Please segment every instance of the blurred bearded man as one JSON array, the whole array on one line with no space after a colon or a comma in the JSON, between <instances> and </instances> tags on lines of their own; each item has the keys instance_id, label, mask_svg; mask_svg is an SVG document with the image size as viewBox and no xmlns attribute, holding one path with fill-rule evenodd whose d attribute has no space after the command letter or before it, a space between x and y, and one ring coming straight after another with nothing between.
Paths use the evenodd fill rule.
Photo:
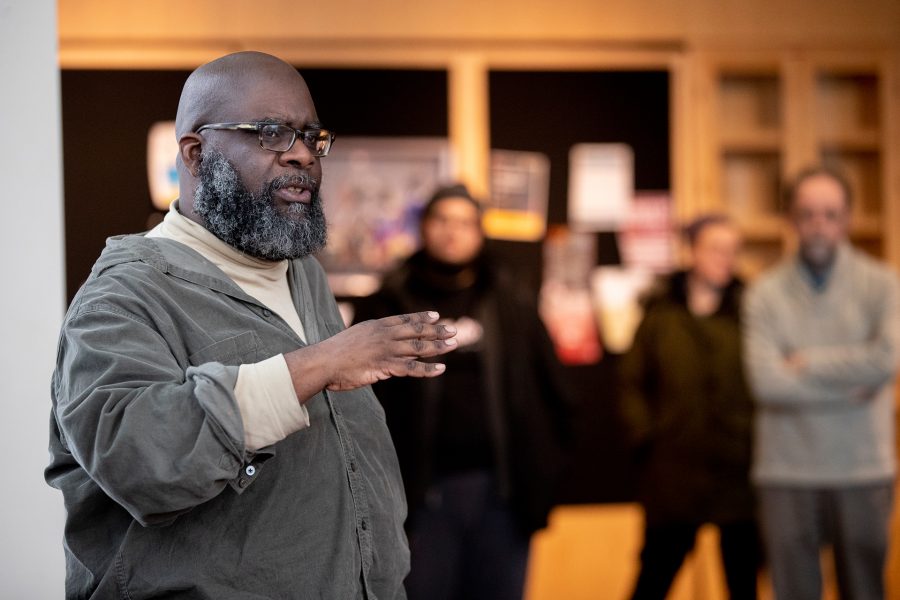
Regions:
<instances>
[{"instance_id":1,"label":"blurred bearded man","mask_svg":"<svg viewBox=\"0 0 900 600\"><path fill-rule=\"evenodd\" d=\"M894 424L894 393L900 331L900 298L896 276L883 265L852 247L848 240L852 200L850 186L840 174L824 167L802 171L788 191L787 206L799 243L798 254L762 277L750 290L745 304L745 356L750 383L756 398L756 434L753 476L758 490L763 536L771 567L775 596L780 600L818 600L821 596L820 547L832 543L841 598L884 599L884 571L895 468Z\"/></svg>"},{"instance_id":2,"label":"blurred bearded man","mask_svg":"<svg viewBox=\"0 0 900 600\"><path fill-rule=\"evenodd\" d=\"M396 454L371 383L395 376L434 377L444 372L443 364L424 360L453 350L455 332L430 311L387 317L345 329L321 268L311 255L325 245L326 227L319 195L323 160L335 136L319 122L307 85L293 67L270 55L243 51L213 61L193 71L184 86L176 119L180 196L160 225L146 234L111 238L66 315L60 338L57 369L53 375L49 483L62 491L67 510L66 543L66 598L310 598L383 599L406 598L402 583L410 565L403 525L406 507Z\"/></svg>"}]
</instances>

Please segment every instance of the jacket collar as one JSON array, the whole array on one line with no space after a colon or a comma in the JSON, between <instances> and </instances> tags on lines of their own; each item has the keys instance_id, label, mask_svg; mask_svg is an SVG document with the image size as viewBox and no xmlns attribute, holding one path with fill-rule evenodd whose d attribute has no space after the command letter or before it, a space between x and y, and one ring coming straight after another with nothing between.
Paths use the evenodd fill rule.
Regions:
<instances>
[{"instance_id":1,"label":"jacket collar","mask_svg":"<svg viewBox=\"0 0 900 600\"><path fill-rule=\"evenodd\" d=\"M110 267L123 263L140 261L159 271L234 297L243 301L259 304L257 300L245 293L240 287L215 265L196 251L177 241L158 237L150 238L138 233L108 238L106 247L92 269L93 274L98 275Z\"/></svg>"},{"instance_id":2,"label":"jacket collar","mask_svg":"<svg viewBox=\"0 0 900 600\"><path fill-rule=\"evenodd\" d=\"M655 288L651 290L645 300L645 308L658 304L667 303L681 307L688 311L688 294L687 290L689 273L683 269L673 273L657 283ZM722 291L722 296L719 307L712 315L716 316L737 316L740 311L740 300L743 289L743 282L735 276Z\"/></svg>"}]
</instances>

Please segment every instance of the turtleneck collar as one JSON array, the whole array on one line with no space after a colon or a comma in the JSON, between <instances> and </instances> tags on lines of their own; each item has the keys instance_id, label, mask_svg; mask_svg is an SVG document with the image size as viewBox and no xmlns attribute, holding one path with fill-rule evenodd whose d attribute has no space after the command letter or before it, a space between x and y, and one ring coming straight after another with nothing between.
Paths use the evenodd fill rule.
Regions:
<instances>
[{"instance_id":1,"label":"turtleneck collar","mask_svg":"<svg viewBox=\"0 0 900 600\"><path fill-rule=\"evenodd\" d=\"M410 257L409 262L411 273L418 281L436 290L449 292L462 290L484 284L487 275L485 262L481 254L472 261L461 265L450 264L437 260L421 250Z\"/></svg>"}]
</instances>

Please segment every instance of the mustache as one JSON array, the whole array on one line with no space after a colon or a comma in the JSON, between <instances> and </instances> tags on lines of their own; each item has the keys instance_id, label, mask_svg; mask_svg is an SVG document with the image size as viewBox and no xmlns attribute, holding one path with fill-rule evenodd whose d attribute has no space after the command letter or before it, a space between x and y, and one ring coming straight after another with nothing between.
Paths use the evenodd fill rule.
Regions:
<instances>
[{"instance_id":1,"label":"mustache","mask_svg":"<svg viewBox=\"0 0 900 600\"><path fill-rule=\"evenodd\" d=\"M302 187L310 189L315 195L319 191L320 181L306 173L298 175L286 175L280 176L270 181L266 187L268 193L287 187Z\"/></svg>"}]
</instances>

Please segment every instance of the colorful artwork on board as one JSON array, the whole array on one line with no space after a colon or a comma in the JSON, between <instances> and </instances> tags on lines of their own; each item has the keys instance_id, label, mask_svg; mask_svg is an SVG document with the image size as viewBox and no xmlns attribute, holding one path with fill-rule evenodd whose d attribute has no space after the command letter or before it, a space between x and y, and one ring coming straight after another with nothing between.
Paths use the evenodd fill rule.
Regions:
<instances>
[{"instance_id":1,"label":"colorful artwork on board","mask_svg":"<svg viewBox=\"0 0 900 600\"><path fill-rule=\"evenodd\" d=\"M566 365L581 365L597 363L602 356L602 352L589 283L590 274L596 263L596 239L593 234L575 233L562 226L555 226L550 229L544 244L544 275L540 295L540 313L553 343L560 362Z\"/></svg>"},{"instance_id":2,"label":"colorful artwork on board","mask_svg":"<svg viewBox=\"0 0 900 600\"><path fill-rule=\"evenodd\" d=\"M419 242L418 226L421 208L437 187L448 182L452 172L449 146L446 139L422 138L340 138L335 143L328 157L323 160L323 183L321 191L329 227L327 246L319 257L327 273L334 293L339 296L364 296L376 291L382 274L416 249Z\"/></svg>"},{"instance_id":3,"label":"colorful artwork on board","mask_svg":"<svg viewBox=\"0 0 900 600\"><path fill-rule=\"evenodd\" d=\"M671 197L667 191L642 191L635 194L617 237L623 265L627 267L643 268L659 274L669 273L674 267L676 259L675 252L675 239Z\"/></svg>"},{"instance_id":4,"label":"colorful artwork on board","mask_svg":"<svg viewBox=\"0 0 900 600\"><path fill-rule=\"evenodd\" d=\"M176 159L178 151L174 121L155 122L148 131L147 146L147 158L148 180L151 199L153 206L156 210L166 212L173 201L178 198L179 192L178 174L176 167Z\"/></svg>"},{"instance_id":5,"label":"colorful artwork on board","mask_svg":"<svg viewBox=\"0 0 900 600\"><path fill-rule=\"evenodd\" d=\"M516 241L540 241L546 233L550 162L548 157L542 153L501 150L492 150L490 168L490 196L487 200L483 219L485 235L490 238Z\"/></svg>"}]
</instances>

